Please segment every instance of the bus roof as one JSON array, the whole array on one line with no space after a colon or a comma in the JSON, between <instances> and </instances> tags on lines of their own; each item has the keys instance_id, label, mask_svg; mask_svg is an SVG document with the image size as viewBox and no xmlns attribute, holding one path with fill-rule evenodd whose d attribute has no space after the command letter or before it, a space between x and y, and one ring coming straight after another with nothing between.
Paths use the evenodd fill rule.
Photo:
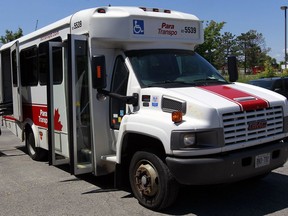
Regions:
<instances>
[{"instance_id":1,"label":"bus roof","mask_svg":"<svg viewBox=\"0 0 288 216\"><path fill-rule=\"evenodd\" d=\"M37 30L18 39L20 45L39 38L43 41L51 39L57 36L63 36L58 32L61 30L66 29L65 34L88 34L92 38L96 38L103 41L137 42L142 41L169 41L190 43L196 45L204 42L204 37L202 23L195 15L169 10L153 8L135 7L116 7L98 7L79 11L72 15ZM13 41L3 45L0 49L1 50L7 49L13 45L16 41Z\"/></svg>"}]
</instances>

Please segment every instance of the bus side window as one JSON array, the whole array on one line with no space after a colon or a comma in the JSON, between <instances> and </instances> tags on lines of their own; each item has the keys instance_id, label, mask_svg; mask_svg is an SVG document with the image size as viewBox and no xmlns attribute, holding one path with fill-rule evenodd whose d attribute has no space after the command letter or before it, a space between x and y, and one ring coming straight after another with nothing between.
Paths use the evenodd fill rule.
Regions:
<instances>
[{"instance_id":1,"label":"bus side window","mask_svg":"<svg viewBox=\"0 0 288 216\"><path fill-rule=\"evenodd\" d=\"M13 87L17 87L18 86L17 73L17 61L16 54L16 50L12 51L12 75Z\"/></svg>"},{"instance_id":2,"label":"bus side window","mask_svg":"<svg viewBox=\"0 0 288 216\"><path fill-rule=\"evenodd\" d=\"M40 85L47 85L47 81L49 70L49 43L50 41L61 42L61 39L62 38L58 37L49 41L46 41L40 44L39 45L38 57L38 61L39 79ZM54 65L53 72L53 84L61 84L63 80L63 65L62 48L57 48L53 50L53 67Z\"/></svg>"},{"instance_id":3,"label":"bus side window","mask_svg":"<svg viewBox=\"0 0 288 216\"><path fill-rule=\"evenodd\" d=\"M2 98L1 102L10 102L13 100L12 97L12 87L11 89L12 84L11 69L11 62L10 49L5 50L1 51L1 59L0 74L2 79L0 85L2 85Z\"/></svg>"},{"instance_id":4,"label":"bus side window","mask_svg":"<svg viewBox=\"0 0 288 216\"><path fill-rule=\"evenodd\" d=\"M39 45L39 55L38 59L39 63L38 69L39 67L39 77L40 85L45 85L47 84L47 80L49 69L49 44L48 42L44 42Z\"/></svg>"},{"instance_id":5,"label":"bus side window","mask_svg":"<svg viewBox=\"0 0 288 216\"><path fill-rule=\"evenodd\" d=\"M127 91L127 86L129 74L128 70L126 67L124 63L124 59L120 56L118 56L115 62L113 73L111 88L111 92L113 93L117 93L121 95L126 95ZM126 103L114 98L110 97L110 124L112 129L119 129L121 121L123 117L126 113Z\"/></svg>"},{"instance_id":6,"label":"bus side window","mask_svg":"<svg viewBox=\"0 0 288 216\"><path fill-rule=\"evenodd\" d=\"M20 61L21 81L21 85L24 86L37 86L38 82L38 64L37 59L38 61L37 51L38 51L36 46L35 46L28 48L21 51L20 54Z\"/></svg>"}]
</instances>

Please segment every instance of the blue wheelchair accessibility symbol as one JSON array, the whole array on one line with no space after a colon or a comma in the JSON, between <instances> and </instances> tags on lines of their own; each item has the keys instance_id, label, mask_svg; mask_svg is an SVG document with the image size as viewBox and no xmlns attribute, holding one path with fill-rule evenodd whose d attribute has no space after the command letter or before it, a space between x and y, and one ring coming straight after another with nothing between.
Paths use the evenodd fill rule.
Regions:
<instances>
[{"instance_id":1,"label":"blue wheelchair accessibility symbol","mask_svg":"<svg viewBox=\"0 0 288 216\"><path fill-rule=\"evenodd\" d=\"M133 33L136 34L144 34L144 20L133 20Z\"/></svg>"}]
</instances>

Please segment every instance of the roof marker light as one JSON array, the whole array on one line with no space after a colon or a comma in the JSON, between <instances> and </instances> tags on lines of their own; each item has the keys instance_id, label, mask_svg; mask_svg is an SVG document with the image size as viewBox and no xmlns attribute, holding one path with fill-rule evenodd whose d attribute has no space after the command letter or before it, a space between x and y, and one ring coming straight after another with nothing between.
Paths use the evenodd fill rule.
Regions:
<instances>
[{"instance_id":1,"label":"roof marker light","mask_svg":"<svg viewBox=\"0 0 288 216\"><path fill-rule=\"evenodd\" d=\"M96 12L101 13L106 13L106 10L102 8L100 8L96 10L98 11Z\"/></svg>"},{"instance_id":2,"label":"roof marker light","mask_svg":"<svg viewBox=\"0 0 288 216\"><path fill-rule=\"evenodd\" d=\"M139 7L141 9L146 12L158 12L167 13L171 13L171 10L165 9L153 8Z\"/></svg>"}]
</instances>

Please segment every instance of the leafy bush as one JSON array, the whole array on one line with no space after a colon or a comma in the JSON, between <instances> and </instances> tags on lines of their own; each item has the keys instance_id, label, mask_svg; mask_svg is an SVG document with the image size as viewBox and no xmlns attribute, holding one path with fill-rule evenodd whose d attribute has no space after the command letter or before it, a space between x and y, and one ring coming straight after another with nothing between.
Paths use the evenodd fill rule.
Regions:
<instances>
[{"instance_id":1,"label":"leafy bush","mask_svg":"<svg viewBox=\"0 0 288 216\"><path fill-rule=\"evenodd\" d=\"M275 77L276 76L276 72L274 68L272 66L271 62L267 60L264 62L264 68L265 68L263 72L259 74L263 75L261 76L267 78L271 77Z\"/></svg>"}]
</instances>

